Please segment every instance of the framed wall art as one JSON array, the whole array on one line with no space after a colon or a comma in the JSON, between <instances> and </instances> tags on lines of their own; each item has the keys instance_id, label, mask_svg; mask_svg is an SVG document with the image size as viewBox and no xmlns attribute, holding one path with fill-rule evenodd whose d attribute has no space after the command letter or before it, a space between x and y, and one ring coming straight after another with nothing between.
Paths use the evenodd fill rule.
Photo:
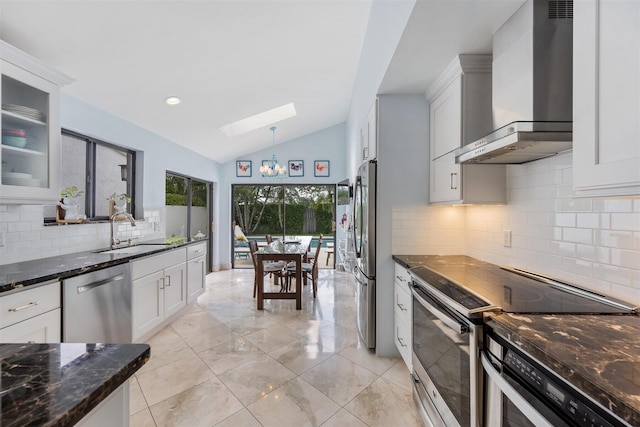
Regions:
<instances>
[{"instance_id":1,"label":"framed wall art","mask_svg":"<svg viewBox=\"0 0 640 427\"><path fill-rule=\"evenodd\" d=\"M303 177L304 175L304 161L302 160L289 160L288 163L288 173L290 177Z\"/></svg>"},{"instance_id":2,"label":"framed wall art","mask_svg":"<svg viewBox=\"0 0 640 427\"><path fill-rule=\"evenodd\" d=\"M317 177L329 177L330 175L330 161L328 160L315 160L314 163L314 176Z\"/></svg>"},{"instance_id":3,"label":"framed wall art","mask_svg":"<svg viewBox=\"0 0 640 427\"><path fill-rule=\"evenodd\" d=\"M252 175L252 162L249 160L240 160L236 161L236 176L239 177L251 177Z\"/></svg>"}]
</instances>

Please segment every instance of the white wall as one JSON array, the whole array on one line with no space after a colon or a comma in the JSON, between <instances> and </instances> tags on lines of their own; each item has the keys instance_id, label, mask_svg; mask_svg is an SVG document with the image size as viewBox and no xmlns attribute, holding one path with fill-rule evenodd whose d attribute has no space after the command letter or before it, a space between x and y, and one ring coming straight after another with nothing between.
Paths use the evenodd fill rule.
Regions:
<instances>
[{"instance_id":1,"label":"white wall","mask_svg":"<svg viewBox=\"0 0 640 427\"><path fill-rule=\"evenodd\" d=\"M640 306L640 199L574 199L572 187L572 153L561 155L525 164L507 166L508 205L501 206L435 207L394 208L393 237L393 253L398 254L449 254L462 253L496 264L518 267L550 275L628 302ZM503 230L512 230L512 248L505 248L503 244Z\"/></svg>"},{"instance_id":2,"label":"white wall","mask_svg":"<svg viewBox=\"0 0 640 427\"><path fill-rule=\"evenodd\" d=\"M382 356L397 356L394 335L394 266L392 246L388 244L392 241L393 208L419 206L427 204L428 196L429 163L428 158L429 113L427 100L422 94L415 95L380 95L378 106L378 133L379 143L378 154L376 216L376 319L376 354Z\"/></svg>"},{"instance_id":3,"label":"white wall","mask_svg":"<svg viewBox=\"0 0 640 427\"><path fill-rule=\"evenodd\" d=\"M345 139L345 124L343 123L287 142L275 144L275 148L270 148L223 164L221 168L221 177L219 194L220 210L215 224L219 224L220 262L220 268L225 269L231 267L231 242L232 238L231 221L231 184L265 184L274 180L262 177L259 171L262 160L269 160L274 152L279 163L287 165L288 160L304 160L304 176L275 180L279 183L294 184L334 184L346 178L346 160L344 155ZM236 160L252 160L252 177L236 177ZM314 177L314 160L330 160L330 177Z\"/></svg>"},{"instance_id":4,"label":"white wall","mask_svg":"<svg viewBox=\"0 0 640 427\"><path fill-rule=\"evenodd\" d=\"M345 148L347 160L347 177L354 180L358 167L362 162L360 147L360 130L366 123L366 117L375 99L379 88L403 32L415 5L415 0L398 0L394 1L382 0L373 0L366 33L353 91L350 109L346 127L346 138L347 144Z\"/></svg>"}]
</instances>

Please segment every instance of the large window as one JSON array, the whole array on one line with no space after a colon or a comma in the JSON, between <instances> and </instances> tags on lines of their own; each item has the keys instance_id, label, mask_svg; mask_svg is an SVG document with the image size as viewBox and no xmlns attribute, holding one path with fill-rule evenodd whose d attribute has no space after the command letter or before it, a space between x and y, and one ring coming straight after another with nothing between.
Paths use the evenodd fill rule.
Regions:
<instances>
[{"instance_id":1,"label":"large window","mask_svg":"<svg viewBox=\"0 0 640 427\"><path fill-rule=\"evenodd\" d=\"M109 197L113 194L124 194L132 199L127 205L127 212L135 213L135 152L104 141L63 129L61 140L60 189L75 187L83 193L76 199L80 206L80 212L90 220L103 220L109 218ZM45 222L55 222L56 212L56 206L46 206L45 211Z\"/></svg>"},{"instance_id":2,"label":"large window","mask_svg":"<svg viewBox=\"0 0 640 427\"><path fill-rule=\"evenodd\" d=\"M246 239L254 239L261 243L266 240L266 235L270 234L275 239L287 236L310 236L316 239L321 233L323 237L323 247L332 248L335 229L335 185L308 185L277 184L273 185L233 185L232 190L232 212L234 231L233 236L233 263L236 268L253 267L247 255Z\"/></svg>"},{"instance_id":3,"label":"large window","mask_svg":"<svg viewBox=\"0 0 640 427\"><path fill-rule=\"evenodd\" d=\"M209 202L211 183L175 173L166 172L166 232L167 240L171 242L178 241L190 241L208 238L210 230L210 217Z\"/></svg>"}]
</instances>

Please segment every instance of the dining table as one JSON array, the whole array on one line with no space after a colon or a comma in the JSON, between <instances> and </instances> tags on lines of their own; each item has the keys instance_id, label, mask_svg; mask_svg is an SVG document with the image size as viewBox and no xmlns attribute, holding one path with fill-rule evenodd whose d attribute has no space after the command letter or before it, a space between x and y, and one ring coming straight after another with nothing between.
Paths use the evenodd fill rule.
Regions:
<instances>
[{"instance_id":1,"label":"dining table","mask_svg":"<svg viewBox=\"0 0 640 427\"><path fill-rule=\"evenodd\" d=\"M302 306L302 263L307 261L307 256L308 250L311 240L311 236L295 236L275 240L269 245L259 248L256 252L257 303L257 310L264 310L264 299L296 299L296 310L301 310ZM296 267L295 272L295 292L292 292L284 286L280 292L264 292L264 276L263 263L266 261L283 261L286 263L295 262Z\"/></svg>"}]
</instances>

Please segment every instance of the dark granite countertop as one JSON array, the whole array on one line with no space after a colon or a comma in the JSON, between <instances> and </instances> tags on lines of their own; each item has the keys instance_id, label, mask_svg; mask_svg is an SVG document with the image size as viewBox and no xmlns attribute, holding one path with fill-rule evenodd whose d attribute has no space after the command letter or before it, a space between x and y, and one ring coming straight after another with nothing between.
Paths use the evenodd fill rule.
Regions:
<instances>
[{"instance_id":1,"label":"dark granite countertop","mask_svg":"<svg viewBox=\"0 0 640 427\"><path fill-rule=\"evenodd\" d=\"M74 425L120 386L150 358L150 346L145 344L64 344L0 344L0 383L0 423L3 427L22 426L52 426L61 427Z\"/></svg>"},{"instance_id":2,"label":"dark granite countertop","mask_svg":"<svg viewBox=\"0 0 640 427\"><path fill-rule=\"evenodd\" d=\"M532 314L493 312L485 312L484 322L498 333L517 345L601 404L632 425L640 427L640 317L635 315L565 314ZM423 266L450 276L463 286L476 290L486 280L501 280L503 274L480 277L474 270L478 267L485 270L497 267L470 257L458 255L447 256L427 255L394 255L393 260L406 268ZM496 303L503 307L507 305L498 295ZM456 271L450 269L452 265L466 266Z\"/></svg>"},{"instance_id":3,"label":"dark granite countertop","mask_svg":"<svg viewBox=\"0 0 640 427\"><path fill-rule=\"evenodd\" d=\"M154 240L137 243L133 246L142 245L154 245L147 251L135 254L119 253L98 253L101 251L88 251L33 260L4 265L0 265L0 293L8 292L21 289L28 286L56 279L63 279L124 263L134 259L188 245L200 243L207 240L200 240L177 245L166 245L163 240Z\"/></svg>"},{"instance_id":4,"label":"dark granite countertop","mask_svg":"<svg viewBox=\"0 0 640 427\"><path fill-rule=\"evenodd\" d=\"M631 425L640 427L640 317L633 315L532 315L487 313L484 321L496 332L514 343Z\"/></svg>"}]
</instances>

